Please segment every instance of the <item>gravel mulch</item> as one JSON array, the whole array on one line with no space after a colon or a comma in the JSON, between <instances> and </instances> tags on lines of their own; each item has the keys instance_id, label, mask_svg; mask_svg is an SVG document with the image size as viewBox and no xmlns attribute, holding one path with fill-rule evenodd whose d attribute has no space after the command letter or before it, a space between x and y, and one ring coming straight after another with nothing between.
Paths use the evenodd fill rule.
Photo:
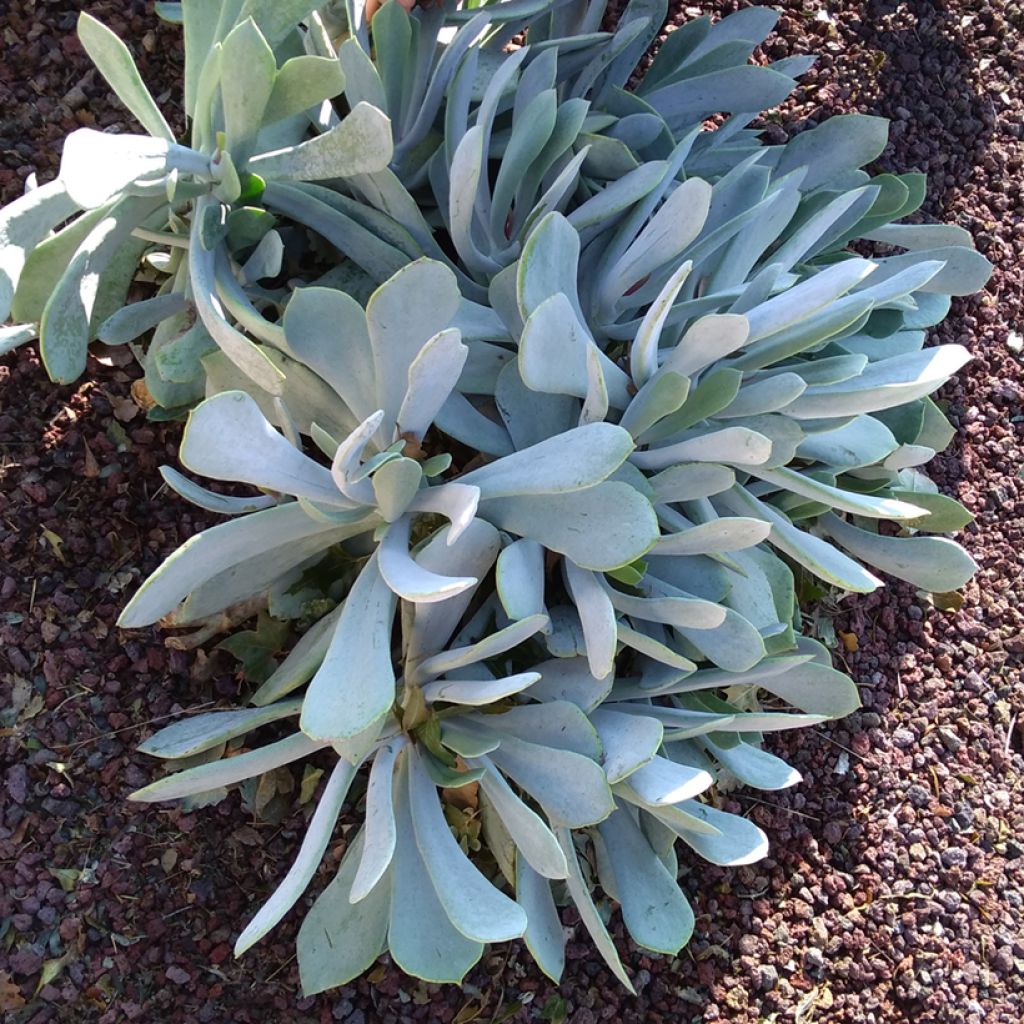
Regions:
<instances>
[{"instance_id":1,"label":"gravel mulch","mask_svg":"<svg viewBox=\"0 0 1024 1024\"><path fill-rule=\"evenodd\" d=\"M765 128L779 138L832 113L855 110L892 118L892 138L878 169L929 172L930 192L924 215L966 226L997 269L984 294L957 303L936 337L967 344L977 358L940 394L959 430L951 449L932 464L935 479L976 515L962 539L981 566L958 612L935 610L904 586L816 611L807 626L840 639L839 654L862 688L863 710L832 726L773 738L772 748L802 771L804 784L779 795L736 791L730 799L770 833L772 859L732 872L685 859L684 881L698 916L696 937L679 958L648 957L620 942L640 995L623 994L598 960L571 911L567 975L559 988L541 978L519 945L493 949L461 989L425 985L403 976L385 960L355 986L303 1001L292 956L297 914L238 963L229 950L243 922L282 874L302 832L301 810L271 825L242 808L239 796L197 812L129 805L124 795L151 778L155 766L133 747L176 711L233 698L241 689L231 658L168 649L157 634L123 634L112 625L127 595L161 558L212 519L162 490L157 466L173 460L179 427L147 423L128 398L135 367L92 363L87 381L63 389L47 384L34 350L0 359L0 848L0 1005L14 1022L226 1022L571 1021L880 1024L1017 1024L1024 1016L1024 686L1024 312L1023 308L1024 14L1020 3L997 0L910 2L785 0L783 19L763 58L815 51L823 56L790 105ZM8 0L0 29L0 199L14 198L30 170L52 177L62 136L81 124L130 126L72 38L77 6L49 0ZM160 27L141 2L106 0L86 7L128 36L146 77L174 119L178 59L175 30ZM720 0L677 14L725 13L738 5Z\"/></svg>"}]
</instances>

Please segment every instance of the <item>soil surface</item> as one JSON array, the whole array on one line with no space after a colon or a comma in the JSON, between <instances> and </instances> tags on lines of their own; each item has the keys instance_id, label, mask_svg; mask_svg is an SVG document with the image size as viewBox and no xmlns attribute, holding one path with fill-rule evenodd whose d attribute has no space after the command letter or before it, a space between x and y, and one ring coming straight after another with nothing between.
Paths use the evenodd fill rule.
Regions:
<instances>
[{"instance_id":1,"label":"soil surface","mask_svg":"<svg viewBox=\"0 0 1024 1024\"><path fill-rule=\"evenodd\" d=\"M782 794L732 793L732 806L764 826L772 842L770 860L731 871L683 858L683 882L698 915L695 938L677 959L642 955L614 928L639 995L627 997L604 969L572 911L566 977L559 988L542 978L518 943L493 949L461 988L426 985L404 976L385 958L358 984L312 999L301 999L293 953L297 912L240 962L231 957L232 939L286 869L304 828L303 808L292 808L273 826L244 809L237 793L217 807L196 811L130 805L124 797L158 770L134 746L179 711L230 700L242 688L231 657L170 650L156 633L121 633L113 623L128 594L175 546L213 520L162 489L157 466L174 461L179 425L150 424L129 399L135 365L90 365L88 380L64 389L48 384L33 348L0 359L0 1008L15 1022L246 1022L549 1021L689 1024L696 1021L1015 1024L1024 1018L1024 733L1019 715L1024 706L1024 366L1022 360L1024 16L1020 2L969 0L895 2L784 0L784 18L759 59L821 53L794 101L765 125L779 139L838 111L878 113L892 119L891 143L877 169L930 174L925 217L967 227L997 270L983 294L957 303L935 338L967 344L976 358L941 394L959 431L951 448L931 465L936 480L977 517L962 539L981 567L957 612L934 609L903 585L809 615L808 630L840 640L837 655L860 684L864 708L841 723L773 738L771 747L803 772L804 783ZM7 0L0 24L0 200L16 197L27 174L54 175L62 136L79 125L132 127L73 39L76 5L50 0ZM128 38L145 77L174 121L180 59L175 30L160 26L142 3L109 0L86 7ZM738 6L717 2L676 8L675 20ZM328 880L343 845L340 836L310 893Z\"/></svg>"}]
</instances>

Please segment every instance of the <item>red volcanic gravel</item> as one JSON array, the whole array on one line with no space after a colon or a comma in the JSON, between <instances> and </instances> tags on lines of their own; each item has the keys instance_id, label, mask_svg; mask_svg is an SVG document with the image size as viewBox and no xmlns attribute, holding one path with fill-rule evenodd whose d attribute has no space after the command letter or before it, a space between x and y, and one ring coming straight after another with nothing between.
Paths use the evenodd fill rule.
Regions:
<instances>
[{"instance_id":1,"label":"red volcanic gravel","mask_svg":"<svg viewBox=\"0 0 1024 1024\"><path fill-rule=\"evenodd\" d=\"M775 141L840 111L878 112L894 122L879 170L929 172L930 192L923 216L966 226L997 269L983 294L957 303L935 337L968 345L976 358L940 395L959 430L952 447L931 465L935 479L977 517L962 539L981 566L958 613L931 609L904 585L810 613L807 628L843 636L838 655L860 684L864 708L840 723L772 738L771 747L803 772L804 784L782 794L730 793L728 808L749 813L771 836L771 860L733 871L683 856L684 882L698 916L695 938L677 959L641 954L614 928L639 995L627 997L603 967L572 911L566 977L559 988L541 977L520 945L494 948L459 990L405 978L386 957L356 985L302 1000L293 958L296 913L240 962L230 948L244 922L285 871L305 824L301 807L271 825L244 810L237 793L216 807L195 811L129 805L124 796L153 777L157 766L133 747L180 710L230 700L243 690L230 657L170 650L156 633L121 633L113 623L127 596L161 558L214 519L163 490L156 467L174 459L180 426L148 423L128 398L136 367L91 364L87 382L58 389L47 382L33 348L0 359L0 1005L11 1022L216 1022L432 1022L571 1021L880 1024L1018 1024L1024 1017L1024 756L1022 661L1024 654L1024 365L1022 361L1024 14L1017 0L917 0L910 2L783 0L784 17L758 59L820 53L793 101L764 125ZM0 20L0 199L11 200L34 169L45 182L55 172L62 136L80 125L132 127L73 39L78 6L50 0L6 0ZM124 35L171 120L179 122L177 31L157 23L144 3L104 0L85 6ZM722 1L676 7L673 21L740 6ZM318 892L341 856L338 841L312 888Z\"/></svg>"}]
</instances>

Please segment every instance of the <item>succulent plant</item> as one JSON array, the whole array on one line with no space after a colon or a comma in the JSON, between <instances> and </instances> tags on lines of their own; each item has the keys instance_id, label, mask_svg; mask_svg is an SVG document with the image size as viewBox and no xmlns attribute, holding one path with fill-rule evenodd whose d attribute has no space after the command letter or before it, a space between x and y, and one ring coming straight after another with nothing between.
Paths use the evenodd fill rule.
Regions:
<instances>
[{"instance_id":1,"label":"succulent plant","mask_svg":"<svg viewBox=\"0 0 1024 1024\"><path fill-rule=\"evenodd\" d=\"M13 203L0 214L0 231L5 253L0 289L0 313L23 322L8 330L9 345L39 336L44 365L53 380L66 383L84 372L88 342L96 338L114 344L132 342L156 328L143 360L152 397L163 407L187 406L203 396L201 356L219 348L262 387L278 390L283 375L273 362L276 333L257 311L241 286L280 274L284 247L273 217L258 205L265 186L286 191L291 180L306 182L384 169L392 155L387 117L370 105L357 105L342 119L324 102L341 92L345 79L335 59L315 53L316 32L299 33L298 22L311 14L315 4L251 1L222 7L184 2L186 60L184 106L190 126L190 144L179 144L139 75L123 42L87 13L79 16L78 37L114 92L149 134L116 136L85 128L73 132L65 142L58 178ZM125 306L125 299L142 259L159 283L152 298Z\"/></svg>"},{"instance_id":2,"label":"succulent plant","mask_svg":"<svg viewBox=\"0 0 1024 1024\"><path fill-rule=\"evenodd\" d=\"M969 520L919 469L952 435L931 394L966 362L962 346L924 348L925 330L990 270L960 228L898 224L922 202L923 178L865 173L886 142L885 122L856 115L833 119L781 146L765 146L749 125L761 108L783 100L808 62L746 63L776 17L759 7L676 29L638 79L634 70L662 25L665 3L633 0L613 33L600 32L603 4L516 0L476 7L383 5L366 25L366 6L247 3L214 19L202 3L183 3L192 147L173 144L108 34L83 21L111 83L154 136L101 141L129 153L114 180L78 158L93 136L73 136L62 178L9 207L0 223L0 263L11 297L50 279L21 272L24 260L53 268L78 250L42 312L44 353L54 309L116 257L122 294L138 263L126 240L170 245L158 295L104 315L98 336L128 341L157 326L143 362L170 386L156 400L192 409L179 456L189 472L256 489L228 497L167 466L163 478L186 499L232 518L189 540L141 586L119 623L196 628L202 638L258 605L291 622L298 640L243 709L212 712L168 726L142 746L181 770L135 794L138 800L215 799L231 786L324 751L337 757L292 868L238 940L241 953L298 902L320 864L360 766L370 766L361 818L336 877L312 906L299 935L300 972L309 993L351 980L386 948L405 971L433 981L459 981L490 942L522 936L543 970L557 979L565 959L556 905L571 901L615 975L630 985L594 898L598 890L619 903L630 936L650 951L677 952L693 930L693 914L677 883L676 838L714 864L746 864L765 854L767 837L708 797L716 781L781 790L800 776L762 746L763 734L843 716L858 706L857 688L801 630L797 583L808 574L845 593L879 587L873 568L937 592L961 587L975 566L948 534ZM298 113L280 150L265 151L278 90ZM78 310L70 350L82 354L99 316ZM258 747L247 734L286 721L293 731ZM44 235L89 202L96 205L51 238ZM245 57L245 88L225 74Z\"/></svg>"}]
</instances>

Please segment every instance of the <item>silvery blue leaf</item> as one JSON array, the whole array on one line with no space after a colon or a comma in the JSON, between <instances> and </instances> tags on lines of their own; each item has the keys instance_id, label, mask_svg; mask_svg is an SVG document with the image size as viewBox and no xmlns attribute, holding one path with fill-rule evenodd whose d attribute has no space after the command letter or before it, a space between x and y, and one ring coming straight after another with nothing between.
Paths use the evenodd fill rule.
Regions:
<instances>
[{"instance_id":1,"label":"silvery blue leaf","mask_svg":"<svg viewBox=\"0 0 1024 1024\"><path fill-rule=\"evenodd\" d=\"M630 351L630 373L636 385L644 386L658 373L659 349L663 329L676 299L692 270L692 261L685 261L673 272L644 316ZM666 366L666 372L673 372L685 377L684 372L673 367Z\"/></svg>"},{"instance_id":2,"label":"silvery blue leaf","mask_svg":"<svg viewBox=\"0 0 1024 1024\"><path fill-rule=\"evenodd\" d=\"M254 400L242 391L228 391L206 400L191 413L181 447L180 457L183 464L194 472L216 479L244 482L266 489L305 497L347 509L353 506L339 494L328 470L300 452L270 425Z\"/></svg>"},{"instance_id":3,"label":"silvery blue leaf","mask_svg":"<svg viewBox=\"0 0 1024 1024\"><path fill-rule=\"evenodd\" d=\"M657 520L649 501L628 484L605 481L585 490L559 494L521 495L481 502L480 515L498 527L518 536L534 539L547 548L565 555L581 567L598 571L607 571L631 563L648 551L658 538ZM582 535L576 527L577 517L584 517L592 531ZM602 425L594 424L580 429L587 430Z\"/></svg>"},{"instance_id":4,"label":"silvery blue leaf","mask_svg":"<svg viewBox=\"0 0 1024 1024\"><path fill-rule=\"evenodd\" d=\"M234 711L223 711L188 717L161 729L138 746L138 751L164 759L187 758L216 746L268 723L297 714L301 706L301 700L291 700L267 707Z\"/></svg>"},{"instance_id":5,"label":"silvery blue leaf","mask_svg":"<svg viewBox=\"0 0 1024 1024\"><path fill-rule=\"evenodd\" d=\"M655 213L620 259L610 268L602 285L602 299L614 301L679 254L699 235L704 225L711 202L711 185L699 178L689 178L676 188Z\"/></svg>"},{"instance_id":6,"label":"silvery blue leaf","mask_svg":"<svg viewBox=\"0 0 1024 1024\"><path fill-rule=\"evenodd\" d=\"M319 522L311 519L295 502L261 511L218 525L194 536L164 561L142 586L119 617L118 624L125 628L134 628L154 623L171 612L191 593L211 582L222 584L225 603L205 613L211 614L242 598L262 589L280 573L344 538L367 530L365 523L355 527ZM245 565L244 573L238 571L239 565Z\"/></svg>"},{"instance_id":7,"label":"silvery blue leaf","mask_svg":"<svg viewBox=\"0 0 1024 1024\"><path fill-rule=\"evenodd\" d=\"M500 550L500 536L493 526L479 519L473 519L455 542L450 542L454 527L446 527L437 532L415 556L418 563L428 570L437 573L455 572L480 579L488 573ZM415 663L427 655L443 650L467 608L474 592L470 589L443 602L417 606L407 636L406 662Z\"/></svg>"},{"instance_id":8,"label":"silvery blue leaf","mask_svg":"<svg viewBox=\"0 0 1024 1024\"><path fill-rule=\"evenodd\" d=\"M453 836L442 811L437 792L414 748L408 748L408 760L410 809L416 841L438 898L452 924L466 937L477 942L501 941L521 936L527 927L526 915L520 907L503 894L474 867Z\"/></svg>"},{"instance_id":9,"label":"silvery blue leaf","mask_svg":"<svg viewBox=\"0 0 1024 1024\"><path fill-rule=\"evenodd\" d=\"M299 145L256 156L248 161L245 169L266 179L310 181L338 178L381 170L389 163L393 151L389 121L383 113L365 103L359 103L336 127Z\"/></svg>"},{"instance_id":10,"label":"silvery blue leaf","mask_svg":"<svg viewBox=\"0 0 1024 1024\"><path fill-rule=\"evenodd\" d=\"M407 742L404 737L398 737L382 746L374 758L367 785L365 825L361 834L363 841L362 851L348 897L349 903L356 903L367 898L381 881L391 863L396 845L396 827L393 800L394 774L397 757Z\"/></svg>"},{"instance_id":11,"label":"silvery blue leaf","mask_svg":"<svg viewBox=\"0 0 1024 1024\"><path fill-rule=\"evenodd\" d=\"M404 600L419 604L443 601L477 585L478 581L476 577L455 577L436 574L425 568L409 554L411 519L410 515L403 515L390 526L380 543L378 563L381 575L389 587Z\"/></svg>"},{"instance_id":12,"label":"silvery blue leaf","mask_svg":"<svg viewBox=\"0 0 1024 1024\"><path fill-rule=\"evenodd\" d=\"M545 587L544 550L536 541L525 539L516 541L506 546L498 557L496 569L495 583L503 608L511 620L520 619L545 612L544 591Z\"/></svg>"},{"instance_id":13,"label":"silvery blue leaf","mask_svg":"<svg viewBox=\"0 0 1024 1024\"><path fill-rule=\"evenodd\" d=\"M595 679L603 679L612 673L617 649L616 612L606 592L593 573L579 567L568 559L565 563L566 578L570 592L579 614L586 643L589 666Z\"/></svg>"},{"instance_id":14,"label":"silvery blue leaf","mask_svg":"<svg viewBox=\"0 0 1024 1024\"><path fill-rule=\"evenodd\" d=\"M519 856L523 857L535 871L547 878L565 878L568 873L568 868L560 846L543 819L523 803L487 757L483 756L469 762L471 766L483 766L484 773L480 780L480 786L515 842Z\"/></svg>"},{"instance_id":15,"label":"silvery blue leaf","mask_svg":"<svg viewBox=\"0 0 1024 1024\"><path fill-rule=\"evenodd\" d=\"M363 568L347 597L323 661L307 690L300 723L305 734L328 741L352 737L365 730L388 713L395 699L395 678L390 649L391 630L397 598L381 575L376 553Z\"/></svg>"},{"instance_id":16,"label":"silvery blue leaf","mask_svg":"<svg viewBox=\"0 0 1024 1024\"><path fill-rule=\"evenodd\" d=\"M709 554L741 550L759 544L767 538L772 525L758 519L738 517L725 517L694 526L681 532L663 536L651 551L654 555L692 555Z\"/></svg>"},{"instance_id":17,"label":"silvery blue leaf","mask_svg":"<svg viewBox=\"0 0 1024 1024\"><path fill-rule=\"evenodd\" d=\"M784 147L775 172L778 177L803 166L809 170L801 188L808 191L825 184L850 167L862 167L874 160L881 154L888 140L888 123L884 118L850 114L830 118L815 128L796 137Z\"/></svg>"},{"instance_id":18,"label":"silvery blue leaf","mask_svg":"<svg viewBox=\"0 0 1024 1024\"><path fill-rule=\"evenodd\" d=\"M235 956L239 955L256 943L284 917L304 892L320 864L329 843L341 809L356 771L356 767L340 759L332 772L314 813L309 822L299 850L289 870L279 885L238 937L234 948Z\"/></svg>"},{"instance_id":19,"label":"silvery blue leaf","mask_svg":"<svg viewBox=\"0 0 1024 1024\"><path fill-rule=\"evenodd\" d=\"M552 825L579 828L596 823L614 810L614 802L603 770L594 760L571 751L548 747L503 734L500 745L488 755L501 771L508 776L541 805Z\"/></svg>"},{"instance_id":20,"label":"silvery blue leaf","mask_svg":"<svg viewBox=\"0 0 1024 1024\"><path fill-rule=\"evenodd\" d=\"M408 367L407 373L408 387L397 415L398 428L401 433L419 439L423 437L458 380L470 352L462 342L459 330L449 329L440 332L427 341Z\"/></svg>"},{"instance_id":21,"label":"silvery blue leaf","mask_svg":"<svg viewBox=\"0 0 1024 1024\"><path fill-rule=\"evenodd\" d=\"M794 785L801 781L802 777L798 771L776 756L742 741L735 746L727 748L714 743L705 736L701 740L708 752L742 782L760 789L772 791L784 789Z\"/></svg>"},{"instance_id":22,"label":"silvery blue leaf","mask_svg":"<svg viewBox=\"0 0 1024 1024\"><path fill-rule=\"evenodd\" d=\"M349 899L354 875L360 862L363 845L363 832L358 832L349 844L335 877L315 901L303 920L296 940L301 982L304 994L312 995L338 985L345 985L363 973L384 950L392 902L391 879L383 879L369 896L354 904Z\"/></svg>"},{"instance_id":23,"label":"silvery blue leaf","mask_svg":"<svg viewBox=\"0 0 1024 1024\"><path fill-rule=\"evenodd\" d=\"M491 463L462 476L459 482L480 488L482 500L529 495L564 494L583 490L604 480L622 464L634 448L632 438L621 427L606 423L594 423L576 428Z\"/></svg>"},{"instance_id":24,"label":"silvery blue leaf","mask_svg":"<svg viewBox=\"0 0 1024 1024\"><path fill-rule=\"evenodd\" d=\"M678 833L683 840L701 856L712 863L724 866L739 866L756 862L766 856L768 851L768 841L763 831L744 817L718 810L706 804L687 802L681 806L690 814L713 827L717 834L711 835L681 828Z\"/></svg>"},{"instance_id":25,"label":"silvery blue leaf","mask_svg":"<svg viewBox=\"0 0 1024 1024\"><path fill-rule=\"evenodd\" d=\"M953 541L939 537L888 537L857 528L828 512L820 521L824 530L844 548L857 558L880 570L930 592L943 593L957 590L970 580L978 566L967 552Z\"/></svg>"},{"instance_id":26,"label":"silvery blue leaf","mask_svg":"<svg viewBox=\"0 0 1024 1024\"><path fill-rule=\"evenodd\" d=\"M612 675L596 680L591 673L587 657L557 657L535 665L541 677L531 688L529 696L546 702L568 701L588 712L598 707L611 690L613 679Z\"/></svg>"},{"instance_id":27,"label":"silvery blue leaf","mask_svg":"<svg viewBox=\"0 0 1024 1024\"><path fill-rule=\"evenodd\" d=\"M643 947L665 953L675 953L689 940L694 928L694 915L676 880L661 861L628 811L619 809L598 827L611 867L626 927L634 941Z\"/></svg>"},{"instance_id":28,"label":"silvery blue leaf","mask_svg":"<svg viewBox=\"0 0 1024 1024\"><path fill-rule=\"evenodd\" d=\"M548 881L532 868L524 856L519 853L516 857L515 880L516 898L527 914L528 924L523 937L528 949L542 971L556 983L560 980L564 967L564 940L561 923Z\"/></svg>"},{"instance_id":29,"label":"silvery blue leaf","mask_svg":"<svg viewBox=\"0 0 1024 1024\"><path fill-rule=\"evenodd\" d=\"M422 471L419 463L413 459L400 457L385 462L372 474L371 479L374 495L382 517L387 522L394 522L407 512L422 483Z\"/></svg>"},{"instance_id":30,"label":"silvery blue leaf","mask_svg":"<svg viewBox=\"0 0 1024 1024\"><path fill-rule=\"evenodd\" d=\"M393 862L389 874L392 880L391 916L388 931L388 946L395 963L406 972L429 981L459 983L467 971L479 960L484 948L482 944L467 938L454 927L440 899L417 842L418 834L412 819L408 762L412 752L407 751L399 760L395 779L394 802L396 826L396 845ZM433 802L438 803L432 784L427 780Z\"/></svg>"},{"instance_id":31,"label":"silvery blue leaf","mask_svg":"<svg viewBox=\"0 0 1024 1024\"><path fill-rule=\"evenodd\" d=\"M312 740L300 732L259 748L228 758L224 758L181 771L153 783L131 794L129 799L144 802L153 802L176 799L220 787L230 786L246 779L255 777L296 760L306 757L328 744Z\"/></svg>"},{"instance_id":32,"label":"silvery blue leaf","mask_svg":"<svg viewBox=\"0 0 1024 1024\"><path fill-rule=\"evenodd\" d=\"M567 296L562 293L557 293L542 301L526 319L519 345L518 364L522 381L532 390L585 398L588 393L588 357L592 350L596 354L604 380L609 390L609 403L616 408L624 408L630 403L627 375L598 349L584 324L578 319Z\"/></svg>"},{"instance_id":33,"label":"silvery blue leaf","mask_svg":"<svg viewBox=\"0 0 1024 1024\"><path fill-rule=\"evenodd\" d=\"M488 706L531 688L540 678L540 672L532 671L495 679L443 679L426 684L423 688L424 695L429 703L441 701L467 706Z\"/></svg>"},{"instance_id":34,"label":"silvery blue leaf","mask_svg":"<svg viewBox=\"0 0 1024 1024\"><path fill-rule=\"evenodd\" d=\"M735 482L735 474L730 468L712 463L681 463L659 473L649 480L655 492L655 499L658 503L699 500L729 489Z\"/></svg>"},{"instance_id":35,"label":"silvery blue leaf","mask_svg":"<svg viewBox=\"0 0 1024 1024\"><path fill-rule=\"evenodd\" d=\"M28 192L0 210L0 320L7 320L22 270L29 253L48 236L51 231L78 211L78 206L69 196L63 183L58 179Z\"/></svg>"},{"instance_id":36,"label":"silvery blue leaf","mask_svg":"<svg viewBox=\"0 0 1024 1024\"><path fill-rule=\"evenodd\" d=\"M610 784L615 784L630 776L642 766L650 762L662 745L663 735L663 725L656 718L635 714L625 714L607 707L598 707L592 713L592 720L603 746L603 767Z\"/></svg>"},{"instance_id":37,"label":"silvery blue leaf","mask_svg":"<svg viewBox=\"0 0 1024 1024\"><path fill-rule=\"evenodd\" d=\"M744 316L733 314L703 316L690 326L677 345L668 355L663 365L664 370L690 376L728 355L748 342L749 330L748 322Z\"/></svg>"},{"instance_id":38,"label":"silvery blue leaf","mask_svg":"<svg viewBox=\"0 0 1024 1024\"><path fill-rule=\"evenodd\" d=\"M415 665L410 673L411 678L425 681L479 661L487 660L512 649L532 636L547 625L547 615L534 615L525 619L519 620L473 644L463 647L446 650L429 657Z\"/></svg>"}]
</instances>

